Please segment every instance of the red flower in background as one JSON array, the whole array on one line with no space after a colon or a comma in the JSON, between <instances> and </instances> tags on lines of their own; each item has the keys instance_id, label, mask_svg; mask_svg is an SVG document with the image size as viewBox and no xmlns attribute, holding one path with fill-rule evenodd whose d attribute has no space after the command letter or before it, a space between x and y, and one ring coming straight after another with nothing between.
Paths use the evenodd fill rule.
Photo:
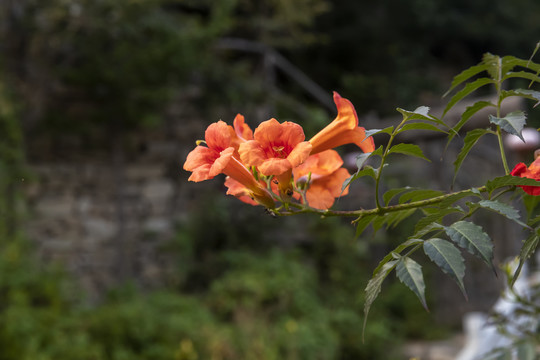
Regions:
<instances>
[{"instance_id":1,"label":"red flower in background","mask_svg":"<svg viewBox=\"0 0 540 360\"><path fill-rule=\"evenodd\" d=\"M533 179L540 182L540 156L537 156L535 160L528 167L523 163L518 163L511 172L510 174L514 176L523 177ZM528 194L537 196L540 195L540 186L519 186Z\"/></svg>"}]
</instances>

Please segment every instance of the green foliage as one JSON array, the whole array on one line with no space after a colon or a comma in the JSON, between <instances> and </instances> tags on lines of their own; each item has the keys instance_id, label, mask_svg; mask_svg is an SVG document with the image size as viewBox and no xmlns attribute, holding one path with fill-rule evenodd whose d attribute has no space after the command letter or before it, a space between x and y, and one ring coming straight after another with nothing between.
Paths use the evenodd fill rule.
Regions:
<instances>
[{"instance_id":1,"label":"green foliage","mask_svg":"<svg viewBox=\"0 0 540 360\"><path fill-rule=\"evenodd\" d=\"M398 263L398 260L393 260L384 262L383 259L384 264L380 264L378 268L374 271L373 276L369 281L367 285L365 290L364 311L364 332L366 327L368 314L373 303L381 291L382 285L387 276L394 270Z\"/></svg>"},{"instance_id":2,"label":"green foliage","mask_svg":"<svg viewBox=\"0 0 540 360\"><path fill-rule=\"evenodd\" d=\"M483 208L493 211L500 214L524 227L530 227L520 220L520 214L515 208L508 204L503 203L498 201L486 200L480 200L477 204Z\"/></svg>"},{"instance_id":3,"label":"green foliage","mask_svg":"<svg viewBox=\"0 0 540 360\"><path fill-rule=\"evenodd\" d=\"M184 82L192 73L208 65L206 54L216 36L230 27L229 15L232 5L231 1L223 1L215 5L207 19L168 10L166 1L156 0L130 1L114 1L110 0L90 1L83 0L72 4L59 0L38 1L28 0L21 24L22 29L15 36L8 31L15 31L7 26L4 34L6 38L17 36L35 45L31 52L19 60L29 67L38 69L43 75L60 84L63 91L52 89L55 95L48 98L45 129L56 126L79 132L92 133L107 130L110 124L121 120L125 128L130 129L148 125L158 117L160 109L172 95L172 91ZM77 98L70 97L71 93L77 93Z\"/></svg>"},{"instance_id":4,"label":"green foliage","mask_svg":"<svg viewBox=\"0 0 540 360\"><path fill-rule=\"evenodd\" d=\"M425 297L425 284L424 279L420 265L409 257L401 257L398 261L396 268L396 274L399 279L404 284L415 293L420 300L425 309L427 310L427 305Z\"/></svg>"},{"instance_id":5,"label":"green foliage","mask_svg":"<svg viewBox=\"0 0 540 360\"><path fill-rule=\"evenodd\" d=\"M470 151L479 140L482 136L488 133L488 131L484 129L475 129L467 133L464 140L464 144L454 163L454 174L454 180L463 162Z\"/></svg>"},{"instance_id":6,"label":"green foliage","mask_svg":"<svg viewBox=\"0 0 540 360\"><path fill-rule=\"evenodd\" d=\"M132 290L116 290L99 304L87 305L70 279L60 270L37 263L28 244L10 238L0 250L0 333L1 359L136 359L197 359L204 358L239 359L389 359L400 358L393 352L408 330L402 321L419 326L418 320L408 319L410 301L404 304L402 290L393 286L388 287L396 298L385 302L399 311L398 315L381 306L373 310L379 321L368 329L365 335L366 342L362 343L358 293L359 285L367 280L367 272L357 266L366 261L366 254L358 250L358 244L352 240L349 228L335 219L325 222L312 222L305 225L312 230L313 238L308 249L289 251L279 250L274 246L266 251L261 243L248 242L238 248L234 233L226 233L219 239L226 250L218 253L223 271L219 276L207 275L208 292L186 282L183 291L168 289L142 294ZM193 259L198 255L193 251L182 255L187 267L194 269L199 266ZM426 326L428 319L422 319L423 330L416 335L428 334L434 327ZM185 243L201 241L193 237L182 237L183 249L191 247ZM214 217L211 222L197 225L206 229L222 220ZM258 248L259 257L252 256L254 248Z\"/></svg>"},{"instance_id":7,"label":"green foliage","mask_svg":"<svg viewBox=\"0 0 540 360\"><path fill-rule=\"evenodd\" d=\"M449 143L478 110L494 106L497 116L489 115L489 121L496 129L472 129L466 133L463 146L454 163L455 172L454 179L467 156L483 135L495 134L499 142L500 153L506 174L510 172L507 165L501 131L521 137L521 132L526 123L526 114L520 110L501 116L501 102L509 96L519 96L538 101L536 92L532 90L502 90L503 82L508 79L519 78L530 80L531 84L539 80L536 74L539 68L539 64L509 56L501 57L486 53L481 63L462 72L454 78L449 93L463 85L462 89L452 96L444 111L444 115L460 101L485 85L494 85L497 93L496 104L485 101L478 102L466 109L458 123L448 132L433 124L446 126L438 119L430 115L428 107L419 107L413 112L397 108L404 118L399 125L383 130L373 130L369 135L384 132L390 135L387 145L379 147L377 151L359 158L359 171L349 179L348 184L367 173L366 166L362 167L367 159L374 156L382 158L378 168L371 169L369 174L375 179L375 194L376 206L372 209L340 213L356 216L357 237L371 224L375 232L385 226L390 229L404 219L421 210L423 215L417 222L412 234L381 260L365 290L366 296L364 311L366 317L382 288L383 282L394 269L398 278L419 298L422 305L427 308L424 279L421 265L409 257L422 246L428 258L455 281L462 292L467 297L463 279L465 274L464 259L460 250L441 236L445 236L463 249L482 260L495 271L493 263L493 244L489 235L469 218L478 210L483 209L493 212L530 230L536 228L523 245L512 283L519 274L525 261L535 250L538 244L537 225L538 217L532 218L531 214L538 202L526 197L525 202L529 214L528 221L524 220L513 205L502 201L501 196L519 186L538 186L538 180L507 175L488 180L485 185L450 193L407 186L390 189L382 196L383 204L379 200L379 187L385 167L393 165L386 158L393 153L400 153L408 156L425 158L421 149L415 144L392 144L398 133L408 130L428 130L448 133ZM457 202L470 197L465 207ZM489 77L474 78L485 72ZM519 66L525 71L512 71ZM397 197L397 204L390 204Z\"/></svg>"},{"instance_id":8,"label":"green foliage","mask_svg":"<svg viewBox=\"0 0 540 360\"><path fill-rule=\"evenodd\" d=\"M277 47L294 48L301 44L317 43L317 35L310 30L314 25L316 17L328 11L331 5L327 0L295 0L286 2L273 0L256 1L244 0L238 0L237 6L241 15L236 18L235 31L242 35L255 36L264 43Z\"/></svg>"},{"instance_id":9,"label":"green foliage","mask_svg":"<svg viewBox=\"0 0 540 360\"><path fill-rule=\"evenodd\" d=\"M443 239L433 238L424 242L423 245L424 251L429 258L443 271L449 275L455 280L465 297L467 297L463 282L463 278L465 274L465 267L464 260L458 249L449 242Z\"/></svg>"},{"instance_id":10,"label":"green foliage","mask_svg":"<svg viewBox=\"0 0 540 360\"><path fill-rule=\"evenodd\" d=\"M414 144L397 144L390 148L388 152L388 154L394 153L398 153L421 158L427 161L431 161L427 158L426 158L422 151L420 147Z\"/></svg>"},{"instance_id":11,"label":"green foliage","mask_svg":"<svg viewBox=\"0 0 540 360\"><path fill-rule=\"evenodd\" d=\"M472 254L479 257L489 266L493 267L492 261L493 259L493 245L489 236L483 231L481 227L473 223L465 221L458 221L447 227L445 227L445 231L451 240Z\"/></svg>"},{"instance_id":12,"label":"green foliage","mask_svg":"<svg viewBox=\"0 0 540 360\"><path fill-rule=\"evenodd\" d=\"M498 126L503 130L510 134L518 136L523 141L525 141L521 133L526 123L526 117L524 112L520 111L516 111L508 114L502 118L495 117L491 115L489 117L489 121L494 124Z\"/></svg>"}]
</instances>

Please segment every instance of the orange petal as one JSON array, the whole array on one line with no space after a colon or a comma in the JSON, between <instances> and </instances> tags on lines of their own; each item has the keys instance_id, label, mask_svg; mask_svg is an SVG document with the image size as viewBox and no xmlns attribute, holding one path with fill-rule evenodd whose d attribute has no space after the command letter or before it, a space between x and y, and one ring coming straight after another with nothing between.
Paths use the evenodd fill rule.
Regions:
<instances>
[{"instance_id":1,"label":"orange petal","mask_svg":"<svg viewBox=\"0 0 540 360\"><path fill-rule=\"evenodd\" d=\"M312 148L312 146L309 142L305 141L297 144L287 157L287 159L290 163L292 168L296 167L303 163L309 156Z\"/></svg>"},{"instance_id":2,"label":"orange petal","mask_svg":"<svg viewBox=\"0 0 540 360\"><path fill-rule=\"evenodd\" d=\"M286 159L274 158L269 158L271 159L264 160L264 162L258 166L258 169L262 175L268 176L275 175L280 175L287 171L292 169L290 161Z\"/></svg>"},{"instance_id":3,"label":"orange petal","mask_svg":"<svg viewBox=\"0 0 540 360\"><path fill-rule=\"evenodd\" d=\"M188 180L191 181L198 182L210 179L214 177L209 174L211 166L219 155L216 151L203 146L198 146L189 153L183 166L184 170L191 171L192 173Z\"/></svg>"},{"instance_id":4,"label":"orange petal","mask_svg":"<svg viewBox=\"0 0 540 360\"><path fill-rule=\"evenodd\" d=\"M260 205L250 197L250 193L248 189L240 183L232 178L228 176L225 181L225 185L228 189L226 193L228 195L232 195L236 197L240 200L248 204L256 206Z\"/></svg>"},{"instance_id":5,"label":"orange petal","mask_svg":"<svg viewBox=\"0 0 540 360\"><path fill-rule=\"evenodd\" d=\"M189 153L183 166L183 170L192 171L197 168L205 164L212 163L219 154L215 151L203 146L196 146L196 148Z\"/></svg>"},{"instance_id":6,"label":"orange petal","mask_svg":"<svg viewBox=\"0 0 540 360\"><path fill-rule=\"evenodd\" d=\"M342 127L347 128L352 130L358 126L358 119L357 114L353 105L349 100L341 97L338 93L334 91L333 94L333 98L337 108L338 114L334 122L338 124Z\"/></svg>"},{"instance_id":7,"label":"orange petal","mask_svg":"<svg viewBox=\"0 0 540 360\"><path fill-rule=\"evenodd\" d=\"M338 112L337 117L328 125L311 139L310 142L315 145L327 141L329 137L333 137L342 132L348 130L354 130L358 125L358 118L354 107L350 101L341 97L337 92L334 92L334 99Z\"/></svg>"},{"instance_id":8,"label":"orange petal","mask_svg":"<svg viewBox=\"0 0 540 360\"><path fill-rule=\"evenodd\" d=\"M209 125L205 132L205 138L207 145L210 149L214 149L219 152L229 147L233 146L233 142L234 142L238 139L234 130L231 126L220 120L219 122L213 123Z\"/></svg>"},{"instance_id":9,"label":"orange petal","mask_svg":"<svg viewBox=\"0 0 540 360\"><path fill-rule=\"evenodd\" d=\"M528 170L529 174L534 178L538 180L540 179L540 156L529 165Z\"/></svg>"},{"instance_id":10,"label":"orange petal","mask_svg":"<svg viewBox=\"0 0 540 360\"><path fill-rule=\"evenodd\" d=\"M257 140L251 140L240 144L239 150L240 157L243 163L244 163L248 166L258 166L264 162L266 158L266 154Z\"/></svg>"},{"instance_id":11,"label":"orange petal","mask_svg":"<svg viewBox=\"0 0 540 360\"><path fill-rule=\"evenodd\" d=\"M188 179L188 181L198 182L211 179L213 178L208 175L211 165L209 164L205 164L201 166L194 170Z\"/></svg>"},{"instance_id":12,"label":"orange petal","mask_svg":"<svg viewBox=\"0 0 540 360\"><path fill-rule=\"evenodd\" d=\"M209 172L209 176L213 177L221 173L222 173L229 163L232 157L235 150L232 146L220 152L220 155L214 162L211 166Z\"/></svg>"},{"instance_id":13,"label":"orange petal","mask_svg":"<svg viewBox=\"0 0 540 360\"><path fill-rule=\"evenodd\" d=\"M362 127L358 127L352 130L344 130L338 133L328 133L326 137L322 138L322 136L318 142L309 141L313 144L313 148L311 154L315 154L328 149L332 149L345 144L355 144L367 153L375 150L374 142L372 137L366 138L365 129Z\"/></svg>"},{"instance_id":14,"label":"orange petal","mask_svg":"<svg viewBox=\"0 0 540 360\"><path fill-rule=\"evenodd\" d=\"M285 122L280 124L282 132L278 142L282 142L284 144L289 144L292 148L305 140L305 135L302 127L298 124L291 122Z\"/></svg>"},{"instance_id":15,"label":"orange petal","mask_svg":"<svg viewBox=\"0 0 540 360\"><path fill-rule=\"evenodd\" d=\"M240 114L237 114L233 122L234 129L238 137L243 140L253 140L253 132L249 126L245 123L244 116Z\"/></svg>"},{"instance_id":16,"label":"orange petal","mask_svg":"<svg viewBox=\"0 0 540 360\"><path fill-rule=\"evenodd\" d=\"M281 125L276 119L272 118L272 119L262 122L255 130L254 135L254 140L260 143L261 147L264 148L271 146L272 142L281 137L282 133Z\"/></svg>"},{"instance_id":17,"label":"orange petal","mask_svg":"<svg viewBox=\"0 0 540 360\"><path fill-rule=\"evenodd\" d=\"M340 196L348 194L348 186L342 193L342 186L344 182L350 175L348 171L344 168L340 168L332 174L313 181L306 193L306 198L310 206L319 209L328 209L333 205L334 199Z\"/></svg>"},{"instance_id":18,"label":"orange petal","mask_svg":"<svg viewBox=\"0 0 540 360\"><path fill-rule=\"evenodd\" d=\"M331 175L331 179L325 184L335 198L340 196L347 195L349 191L348 185L342 192L342 187L345 181L351 176L349 172L344 168L340 168L335 172Z\"/></svg>"},{"instance_id":19,"label":"orange petal","mask_svg":"<svg viewBox=\"0 0 540 360\"><path fill-rule=\"evenodd\" d=\"M328 209L332 206L335 200L334 196L325 188L321 186L313 186L306 192L306 199L309 205L314 208L323 210Z\"/></svg>"},{"instance_id":20,"label":"orange petal","mask_svg":"<svg viewBox=\"0 0 540 360\"><path fill-rule=\"evenodd\" d=\"M358 127L358 118L354 107L350 101L341 97L338 93L334 92L334 100L338 109L338 116L328 125L308 141L314 145L311 154L314 154L346 144L353 143L360 147L365 152L370 152L374 151L374 143L371 137L366 139L364 127Z\"/></svg>"},{"instance_id":21,"label":"orange petal","mask_svg":"<svg viewBox=\"0 0 540 360\"><path fill-rule=\"evenodd\" d=\"M299 166L293 169L296 182L303 177L307 177L311 172L311 179L313 180L333 173L343 165L343 161L338 153L334 150L327 150L317 154L309 156L307 160Z\"/></svg>"}]
</instances>

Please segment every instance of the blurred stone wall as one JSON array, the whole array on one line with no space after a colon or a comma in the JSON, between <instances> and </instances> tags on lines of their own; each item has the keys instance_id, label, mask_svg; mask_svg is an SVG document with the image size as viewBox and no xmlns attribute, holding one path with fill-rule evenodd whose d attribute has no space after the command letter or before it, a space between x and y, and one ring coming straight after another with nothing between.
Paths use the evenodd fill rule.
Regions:
<instances>
[{"instance_id":1,"label":"blurred stone wall","mask_svg":"<svg viewBox=\"0 0 540 360\"><path fill-rule=\"evenodd\" d=\"M184 218L189 210L189 199L194 197L187 180L188 174L181 167L189 150L186 144L191 144L204 133L205 123L184 114L190 110L183 106L161 128L125 135L123 153L117 155L109 149L87 150L82 144L67 139L59 144L49 144L37 138L28 140L28 159L31 178L22 182L27 198L28 207L26 231L31 240L37 244L39 254L44 260L63 263L75 276L91 299L97 299L107 290L124 281L134 280L139 287L150 288L161 285L176 264L162 248L174 237L177 224Z\"/></svg>"}]
</instances>

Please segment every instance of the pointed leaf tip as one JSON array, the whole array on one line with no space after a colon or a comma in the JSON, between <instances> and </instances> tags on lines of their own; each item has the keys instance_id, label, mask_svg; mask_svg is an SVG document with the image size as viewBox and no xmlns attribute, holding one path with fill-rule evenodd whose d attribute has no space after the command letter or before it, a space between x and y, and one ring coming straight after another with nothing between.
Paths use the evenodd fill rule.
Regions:
<instances>
[{"instance_id":1,"label":"pointed leaf tip","mask_svg":"<svg viewBox=\"0 0 540 360\"><path fill-rule=\"evenodd\" d=\"M402 257L399 261L396 268L396 274L400 281L413 291L419 299L426 311L429 311L425 298L425 284L422 273L421 266L413 260L408 257Z\"/></svg>"},{"instance_id":2,"label":"pointed leaf tip","mask_svg":"<svg viewBox=\"0 0 540 360\"><path fill-rule=\"evenodd\" d=\"M424 251L426 254L435 264L441 268L441 270L453 278L456 282L466 299L468 300L463 281L465 273L465 267L464 260L459 250L449 242L445 240L437 238L433 238L423 243Z\"/></svg>"},{"instance_id":3,"label":"pointed leaf tip","mask_svg":"<svg viewBox=\"0 0 540 360\"><path fill-rule=\"evenodd\" d=\"M446 233L450 238L450 239L473 255L477 256L481 259L496 272L493 263L493 243L489 236L483 231L482 227L470 222L464 221L459 221L449 226L444 228Z\"/></svg>"},{"instance_id":4,"label":"pointed leaf tip","mask_svg":"<svg viewBox=\"0 0 540 360\"><path fill-rule=\"evenodd\" d=\"M522 130L526 123L526 114L522 111L515 111L508 114L504 118L499 118L489 114L489 121L494 124L500 126L500 128L510 134L518 136L524 143L525 141L522 135Z\"/></svg>"}]
</instances>

